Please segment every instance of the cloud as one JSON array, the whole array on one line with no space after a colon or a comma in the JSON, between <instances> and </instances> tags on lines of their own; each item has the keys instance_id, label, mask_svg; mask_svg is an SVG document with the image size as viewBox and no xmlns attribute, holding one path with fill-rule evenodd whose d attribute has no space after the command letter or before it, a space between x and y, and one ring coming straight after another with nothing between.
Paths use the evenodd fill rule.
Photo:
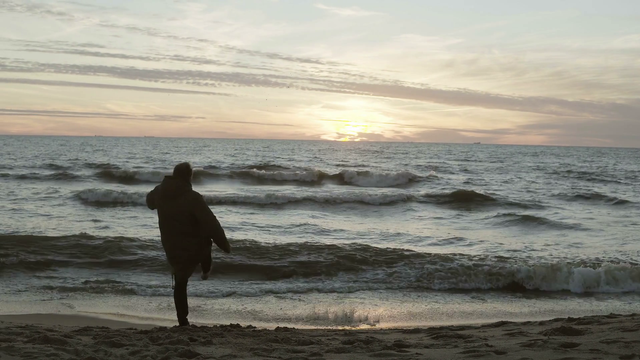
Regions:
<instances>
[{"instance_id":1,"label":"cloud","mask_svg":"<svg viewBox=\"0 0 640 360\"><path fill-rule=\"evenodd\" d=\"M136 91L173 94L198 95L231 96L231 94L220 93L216 92L200 91L165 88L149 87L138 86L118 85L93 83L65 81L32 79L12 78L0 78L0 83L34 85L69 87L91 88L106 89Z\"/></svg>"},{"instance_id":2,"label":"cloud","mask_svg":"<svg viewBox=\"0 0 640 360\"><path fill-rule=\"evenodd\" d=\"M489 109L496 109L559 116L576 117L591 117L604 119L614 117L635 118L640 110L637 105L613 102L602 102L558 99L556 98L529 96L514 96L463 89L442 89L404 85L378 84L346 82L334 82L327 85L336 90L350 91L355 94L410 100L422 101L457 106L466 106Z\"/></svg>"},{"instance_id":3,"label":"cloud","mask_svg":"<svg viewBox=\"0 0 640 360\"><path fill-rule=\"evenodd\" d=\"M26 2L20 2L20 3L7 0L2 0L0 3L0 12L24 13L39 16L47 16L65 20L74 20L76 17L72 14L62 11L57 8L41 4Z\"/></svg>"},{"instance_id":4,"label":"cloud","mask_svg":"<svg viewBox=\"0 0 640 360\"><path fill-rule=\"evenodd\" d=\"M340 65L340 63L314 58L293 56L274 52L262 51L247 49L223 43L209 39L190 36L177 35L164 31L159 30L155 28L128 24L119 24L82 15L68 12L56 7L45 4L30 3L24 4L15 2L8 0L2 0L0 3L0 12L22 13L34 16L49 17L68 22L76 22L105 29L113 29L150 37L184 43L188 42L203 45L209 48L214 47L220 50L249 56L289 62L313 65Z\"/></svg>"},{"instance_id":5,"label":"cloud","mask_svg":"<svg viewBox=\"0 0 640 360\"><path fill-rule=\"evenodd\" d=\"M266 58L266 59L314 65L340 65L340 63L319 59L304 57L293 56L279 53L254 50L247 49L227 44L223 44L213 40L189 36L184 36L176 35L158 30L154 28L131 25L123 25L100 21L95 25L104 28L115 29L137 34L156 38L181 42L190 42L210 47L214 47L220 50L248 56Z\"/></svg>"},{"instance_id":6,"label":"cloud","mask_svg":"<svg viewBox=\"0 0 640 360\"><path fill-rule=\"evenodd\" d=\"M4 61L0 60L0 72L17 72L50 73L90 76L101 76L132 80L190 85L205 87L217 87L225 85L282 89L292 87L302 90L379 97L435 103L449 105L521 112L573 118L614 119L636 119L640 109L639 103L603 102L580 100L568 100L548 97L528 96L515 96L464 89L440 89L421 84L414 84L397 82L381 83L355 82L313 77L290 76L277 74L230 72L220 72L199 70L147 69L133 67L69 64L59 64L17 61Z\"/></svg>"},{"instance_id":7,"label":"cloud","mask_svg":"<svg viewBox=\"0 0 640 360\"><path fill-rule=\"evenodd\" d=\"M221 121L219 120L214 122L219 123L225 123L242 124L251 125L270 126L274 126L283 127L281 126L288 127L294 127L295 125L283 123L271 123L261 122L241 121Z\"/></svg>"},{"instance_id":8,"label":"cloud","mask_svg":"<svg viewBox=\"0 0 640 360\"><path fill-rule=\"evenodd\" d=\"M74 111L52 110L13 109L0 108L0 117L14 117L19 116L42 117L67 118L88 118L111 119L137 120L146 121L177 122L186 122L192 120L198 120L205 119L204 117L200 117L177 115L170 115L166 114L158 115L146 115L126 113L110 112L86 112Z\"/></svg>"},{"instance_id":9,"label":"cloud","mask_svg":"<svg viewBox=\"0 0 640 360\"><path fill-rule=\"evenodd\" d=\"M200 56L187 56L178 54L166 55L136 55L113 52L90 50L85 48L97 48L99 45L88 43L57 42L57 44L52 42L25 41L10 39L4 39L0 38L0 41L5 40L22 46L18 50L27 52L46 53L63 54L89 57L144 61L149 62L173 62L186 63L196 65L207 65L224 66L257 70L276 70L276 68L258 65L251 65L235 61L222 61ZM58 44L63 46L56 46Z\"/></svg>"},{"instance_id":10,"label":"cloud","mask_svg":"<svg viewBox=\"0 0 640 360\"><path fill-rule=\"evenodd\" d=\"M320 9L325 10L334 14L345 17L361 17L375 15L379 15L382 13L367 11L355 6L346 8L336 7L327 6L320 3L313 5Z\"/></svg>"}]
</instances>

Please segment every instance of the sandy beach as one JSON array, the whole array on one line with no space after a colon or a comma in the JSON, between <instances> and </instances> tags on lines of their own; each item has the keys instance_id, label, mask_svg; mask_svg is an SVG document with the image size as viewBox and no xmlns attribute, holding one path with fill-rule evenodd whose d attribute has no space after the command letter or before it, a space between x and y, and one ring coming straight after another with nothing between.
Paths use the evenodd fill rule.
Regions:
<instances>
[{"instance_id":1,"label":"sandy beach","mask_svg":"<svg viewBox=\"0 0 640 360\"><path fill-rule=\"evenodd\" d=\"M517 323L504 321L479 325L374 330L330 329L305 330L290 328L263 329L235 324L218 326L164 327L74 315L43 314L0 316L0 359L244 359L456 359L477 358L528 359L640 359L640 314L620 315L615 314L577 318L565 318Z\"/></svg>"}]
</instances>

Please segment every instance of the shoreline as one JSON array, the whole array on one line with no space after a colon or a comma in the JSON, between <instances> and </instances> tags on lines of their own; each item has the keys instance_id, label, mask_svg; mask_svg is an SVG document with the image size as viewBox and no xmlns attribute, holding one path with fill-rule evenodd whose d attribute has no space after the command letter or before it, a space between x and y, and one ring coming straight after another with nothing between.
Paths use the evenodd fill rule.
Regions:
<instances>
[{"instance_id":1,"label":"shoreline","mask_svg":"<svg viewBox=\"0 0 640 360\"><path fill-rule=\"evenodd\" d=\"M33 314L29 315L0 315L0 358L86 358L97 359L120 358L143 359L177 358L200 359L210 358L245 359L252 358L310 359L431 358L475 358L479 357L509 359L640 359L640 314L614 314L520 322L500 321L487 324L375 329L302 329L279 327L272 330L234 324L213 326L167 327L80 315L50 314Z\"/></svg>"}]
</instances>

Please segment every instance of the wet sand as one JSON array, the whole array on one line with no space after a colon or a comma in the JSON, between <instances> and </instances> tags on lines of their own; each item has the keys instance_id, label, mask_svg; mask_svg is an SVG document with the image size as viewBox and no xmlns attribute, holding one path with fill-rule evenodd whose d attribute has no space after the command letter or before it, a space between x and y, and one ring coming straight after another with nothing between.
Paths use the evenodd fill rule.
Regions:
<instances>
[{"instance_id":1,"label":"wet sand","mask_svg":"<svg viewBox=\"0 0 640 360\"><path fill-rule=\"evenodd\" d=\"M640 359L640 314L609 315L522 322L498 322L480 325L429 327L423 328L367 330L337 329L297 329L289 328L263 329L239 325L175 327L160 327L150 324L139 324L75 315L43 314L29 315L0 316L0 359L252 359L466 359L470 358L533 359Z\"/></svg>"}]
</instances>

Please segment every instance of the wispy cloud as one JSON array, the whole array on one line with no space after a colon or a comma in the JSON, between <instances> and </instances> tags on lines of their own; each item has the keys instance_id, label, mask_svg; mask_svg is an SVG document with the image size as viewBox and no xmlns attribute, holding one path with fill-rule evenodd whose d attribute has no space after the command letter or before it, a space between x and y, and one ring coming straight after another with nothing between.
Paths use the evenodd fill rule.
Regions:
<instances>
[{"instance_id":1,"label":"wispy cloud","mask_svg":"<svg viewBox=\"0 0 640 360\"><path fill-rule=\"evenodd\" d=\"M51 86L89 88L107 89L133 91L137 91L157 93L176 94L197 95L231 96L231 94L203 91L187 90L167 88L148 87L123 85L106 84L52 80L27 79L19 78L0 78L0 83L13 84L38 85Z\"/></svg>"},{"instance_id":2,"label":"wispy cloud","mask_svg":"<svg viewBox=\"0 0 640 360\"><path fill-rule=\"evenodd\" d=\"M43 41L31 41L1 38L0 41L8 42L15 46L15 50L27 52L62 54L89 57L128 60L133 60L151 62L170 62L185 63L195 65L206 65L225 66L245 69L264 70L277 70L276 68L260 65L253 65L237 61L226 61L214 59L202 56L188 56L180 54L166 54L146 55L128 54L120 52L110 51L97 51L97 49L106 47L90 43L76 43L59 41L55 42Z\"/></svg>"},{"instance_id":3,"label":"wispy cloud","mask_svg":"<svg viewBox=\"0 0 640 360\"><path fill-rule=\"evenodd\" d=\"M293 127L296 125L284 123L273 123L263 122L241 121L235 121L217 120L216 123L227 123L236 124L253 125L266 126L287 127Z\"/></svg>"},{"instance_id":4,"label":"wispy cloud","mask_svg":"<svg viewBox=\"0 0 640 360\"><path fill-rule=\"evenodd\" d=\"M162 114L158 115L149 115L115 112L87 112L75 111L53 110L15 109L0 108L0 116L7 117L25 116L36 117L74 118L87 118L110 119L118 119L144 121L179 122L184 122L194 120L205 119L204 117L177 115Z\"/></svg>"},{"instance_id":5,"label":"wispy cloud","mask_svg":"<svg viewBox=\"0 0 640 360\"><path fill-rule=\"evenodd\" d=\"M20 13L43 17L49 17L64 21L67 23L76 22L105 29L119 30L130 33L166 40L171 40L180 43L192 43L210 47L214 47L220 50L248 56L295 63L322 65L339 64L335 62L312 58L287 55L282 53L254 50L223 43L213 40L205 38L192 36L178 35L151 27L122 23L116 23L105 20L69 12L61 8L39 3L28 3L24 4L15 2L10 0L2 0L0 3L0 12L7 12Z\"/></svg>"},{"instance_id":6,"label":"wispy cloud","mask_svg":"<svg viewBox=\"0 0 640 360\"><path fill-rule=\"evenodd\" d=\"M312 77L290 76L278 74L231 72L222 72L194 70L148 69L143 68L90 65L41 63L20 61L8 62L0 60L0 72L55 73L59 74L106 77L152 82L158 82L209 87L218 87L228 85L282 89L292 87L301 90L369 96L426 102L457 106L504 110L567 117L578 117L600 119L620 118L625 119L635 119L640 111L640 107L634 103L583 101L534 96L515 96L464 89L439 89L423 84L401 83L371 83Z\"/></svg>"},{"instance_id":7,"label":"wispy cloud","mask_svg":"<svg viewBox=\"0 0 640 360\"><path fill-rule=\"evenodd\" d=\"M343 17L359 17L375 15L379 15L382 14L378 12L368 11L355 6L351 7L332 7L319 3L314 5L315 7Z\"/></svg>"}]
</instances>

